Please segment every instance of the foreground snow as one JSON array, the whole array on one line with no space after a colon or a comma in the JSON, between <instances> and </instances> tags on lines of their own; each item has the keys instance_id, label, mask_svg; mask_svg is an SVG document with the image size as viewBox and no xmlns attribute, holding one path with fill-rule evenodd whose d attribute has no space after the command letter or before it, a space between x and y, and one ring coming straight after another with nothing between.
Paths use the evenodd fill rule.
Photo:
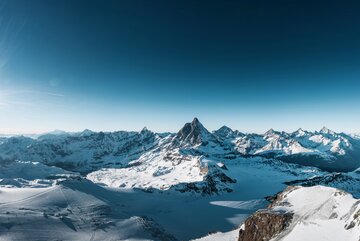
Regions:
<instances>
[{"instance_id":1,"label":"foreground snow","mask_svg":"<svg viewBox=\"0 0 360 241\"><path fill-rule=\"evenodd\" d=\"M218 232L213 234L210 234L204 237L197 239L191 240L194 241L231 241L236 241L238 240L240 228L227 232L223 233L222 232Z\"/></svg>"},{"instance_id":2,"label":"foreground snow","mask_svg":"<svg viewBox=\"0 0 360 241\"><path fill-rule=\"evenodd\" d=\"M14 189L8 188L0 188L1 209L0 214L0 240L6 241L21 240L176 240L173 236L168 234L153 220L146 217L132 216L127 214L125 206L116 207L116 201L119 197L89 182L82 179L72 179L60 183L52 187L35 189L29 188ZM114 204L110 203L114 200Z\"/></svg>"},{"instance_id":3,"label":"foreground snow","mask_svg":"<svg viewBox=\"0 0 360 241\"><path fill-rule=\"evenodd\" d=\"M0 162L0 186L11 187L45 187L53 185L57 180L63 180L70 176L74 176L78 174L70 172L57 167L48 166L38 162L20 161L9 161L5 162Z\"/></svg>"},{"instance_id":4,"label":"foreground snow","mask_svg":"<svg viewBox=\"0 0 360 241\"><path fill-rule=\"evenodd\" d=\"M267 209L260 210L252 215L241 225L239 233L239 241L267 240L278 241L310 241L314 240L321 241L336 241L340 240L349 241L358 241L360 236L360 200L355 198L350 194L338 189L323 186L303 187L298 186L296 187L288 187L285 191L278 193Z\"/></svg>"},{"instance_id":5,"label":"foreground snow","mask_svg":"<svg viewBox=\"0 0 360 241\"><path fill-rule=\"evenodd\" d=\"M273 235L270 241L310 241L314 240L321 241L337 241L341 240L348 241L358 241L360 236L360 200L353 198L351 194L345 192L338 189L321 186L316 186L312 187L290 187L278 195L274 202L270 205L268 209L261 210L254 214L257 218L250 217L240 228L224 233L219 232L210 234L195 241L213 241L217 240L236 241L240 238L240 240L253 241L254 237L262 239L268 240L267 236L271 234L274 229L267 227L281 227L279 219L275 218L269 219L268 217L261 220L262 214L266 215L271 214L290 218L289 224L283 229ZM251 228L251 233L246 233L247 228Z\"/></svg>"},{"instance_id":6,"label":"foreground snow","mask_svg":"<svg viewBox=\"0 0 360 241\"><path fill-rule=\"evenodd\" d=\"M321 241L336 241L340 240L353 241L358 241L360 236L360 201L354 198L349 194L334 188L319 186L305 188L301 187L291 189L283 194L285 198L272 209L275 211L282 211L294 213L293 219L289 227L273 240L292 241L316 240Z\"/></svg>"},{"instance_id":7,"label":"foreground snow","mask_svg":"<svg viewBox=\"0 0 360 241\"><path fill-rule=\"evenodd\" d=\"M146 129L139 132L125 132L99 133L86 130L81 133L52 133L33 139L24 137L0 138L0 240L50 240L54 239L75 240L105 240L109 239L132 240L188 240L204 237L199 240L238 240L239 226L252 214L268 204L264 197L273 195L289 185L311 186L320 184L342 188L360 197L360 170L349 173L329 173L315 167L326 167L352 169L357 162L347 157L360 146L360 141L344 134L335 133L325 128L318 132L311 133L300 129L293 133L278 132L271 130L262 135L241 133L224 127L211 133L195 118L192 123L187 123L177 134L165 133L154 133ZM356 201L350 196L338 191L331 195L333 189L315 187L311 189L296 189L286 194L284 205L277 204L276 211L294 213L294 221L286 232L276 240L296 240L304 229L310 235L323 235L310 240L323 240L329 237L325 230L334 230L350 240L358 234L354 225L359 223L349 211Z\"/></svg>"},{"instance_id":8,"label":"foreground snow","mask_svg":"<svg viewBox=\"0 0 360 241\"><path fill-rule=\"evenodd\" d=\"M95 231L94 240L104 240L116 237L123 240L130 239L162 240L157 236L153 236L155 231L145 232L142 223L146 222L145 226L168 237L169 235L179 240L188 240L204 236L210 232L225 232L236 228L250 215L257 210L266 206L265 196L272 195L286 187L283 182L297 178L304 169L298 169L299 175L293 175L291 170L295 170L293 166L281 169L275 165L263 163L261 158L251 160L246 159L236 160L230 160L224 163L229 170L224 170L227 175L237 178L238 182L233 184L233 192L216 195L201 196L196 194L188 195L168 190L150 193L134 189L101 187L85 179L78 180L73 177L64 182L60 180L57 185L45 188L0 188L0 228L0 240L12 240L16 238L27 237L37 240L49 240L61 237L66 240L90 240L91 236ZM313 172L304 172L303 178L313 176ZM77 231L72 230L74 225Z\"/></svg>"}]
</instances>

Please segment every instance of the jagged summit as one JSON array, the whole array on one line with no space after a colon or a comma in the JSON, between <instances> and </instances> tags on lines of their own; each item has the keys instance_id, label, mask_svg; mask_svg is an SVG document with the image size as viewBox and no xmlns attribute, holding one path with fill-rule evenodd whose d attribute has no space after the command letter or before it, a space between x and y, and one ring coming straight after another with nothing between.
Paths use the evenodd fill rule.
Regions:
<instances>
[{"instance_id":1,"label":"jagged summit","mask_svg":"<svg viewBox=\"0 0 360 241\"><path fill-rule=\"evenodd\" d=\"M319 132L323 134L331 134L331 135L335 134L335 132L331 130L324 126Z\"/></svg>"},{"instance_id":2,"label":"jagged summit","mask_svg":"<svg viewBox=\"0 0 360 241\"><path fill-rule=\"evenodd\" d=\"M303 136L307 134L307 131L305 131L301 128L298 129L298 130L292 133L294 135L298 137L299 137Z\"/></svg>"},{"instance_id":3,"label":"jagged summit","mask_svg":"<svg viewBox=\"0 0 360 241\"><path fill-rule=\"evenodd\" d=\"M140 134L153 133L146 127L144 127L140 132Z\"/></svg>"},{"instance_id":4,"label":"jagged summit","mask_svg":"<svg viewBox=\"0 0 360 241\"><path fill-rule=\"evenodd\" d=\"M270 129L264 133L265 136L272 135L278 133L272 128Z\"/></svg>"},{"instance_id":5,"label":"jagged summit","mask_svg":"<svg viewBox=\"0 0 360 241\"><path fill-rule=\"evenodd\" d=\"M182 129L177 133L176 138L180 141L187 142L191 144L199 144L203 142L206 138L206 136L208 136L212 134L201 124L199 120L195 117L191 123L186 123Z\"/></svg>"}]
</instances>

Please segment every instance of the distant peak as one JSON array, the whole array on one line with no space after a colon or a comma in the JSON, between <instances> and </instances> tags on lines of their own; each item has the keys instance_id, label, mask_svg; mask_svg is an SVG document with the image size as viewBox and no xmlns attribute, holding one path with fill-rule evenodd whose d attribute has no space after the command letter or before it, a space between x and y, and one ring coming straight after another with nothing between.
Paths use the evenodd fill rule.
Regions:
<instances>
[{"instance_id":1,"label":"distant peak","mask_svg":"<svg viewBox=\"0 0 360 241\"><path fill-rule=\"evenodd\" d=\"M198 128L205 129L205 128L202 124L198 119L198 118L195 117L191 123L186 123L189 124L192 126L193 130L194 129Z\"/></svg>"},{"instance_id":2,"label":"distant peak","mask_svg":"<svg viewBox=\"0 0 360 241\"><path fill-rule=\"evenodd\" d=\"M235 136L241 135L241 133L237 131L234 131L230 128L224 125L225 126L223 126L217 130L213 132L216 136L222 139L229 138L235 138Z\"/></svg>"},{"instance_id":3,"label":"distant peak","mask_svg":"<svg viewBox=\"0 0 360 241\"><path fill-rule=\"evenodd\" d=\"M83 130L80 134L82 136L88 136L94 133L94 132L88 129Z\"/></svg>"},{"instance_id":4,"label":"distant peak","mask_svg":"<svg viewBox=\"0 0 360 241\"><path fill-rule=\"evenodd\" d=\"M199 120L195 117L191 123L186 123L182 129L177 133L177 138L184 141L188 141L193 144L198 144L202 142L206 135L210 135L209 131L201 124Z\"/></svg>"},{"instance_id":5,"label":"distant peak","mask_svg":"<svg viewBox=\"0 0 360 241\"><path fill-rule=\"evenodd\" d=\"M142 134L146 133L150 133L151 131L147 129L149 128L145 127L141 130L140 134L141 133Z\"/></svg>"},{"instance_id":6,"label":"distant peak","mask_svg":"<svg viewBox=\"0 0 360 241\"><path fill-rule=\"evenodd\" d=\"M265 131L265 135L270 135L276 133L274 129L272 128L270 129L266 132Z\"/></svg>"},{"instance_id":7,"label":"distant peak","mask_svg":"<svg viewBox=\"0 0 360 241\"><path fill-rule=\"evenodd\" d=\"M229 131L234 131L232 129L225 125L222 126L222 127L217 130L223 130L226 131L224 130Z\"/></svg>"},{"instance_id":8,"label":"distant peak","mask_svg":"<svg viewBox=\"0 0 360 241\"><path fill-rule=\"evenodd\" d=\"M296 132L295 130L295 134L297 134L299 136L305 135L306 134L306 130L305 132L302 128L299 128Z\"/></svg>"},{"instance_id":9,"label":"distant peak","mask_svg":"<svg viewBox=\"0 0 360 241\"><path fill-rule=\"evenodd\" d=\"M195 117L192 122L192 124L201 124L197 117Z\"/></svg>"},{"instance_id":10,"label":"distant peak","mask_svg":"<svg viewBox=\"0 0 360 241\"><path fill-rule=\"evenodd\" d=\"M216 134L227 135L233 133L234 131L230 128L224 125L225 126L220 127L218 130L214 131Z\"/></svg>"},{"instance_id":11,"label":"distant peak","mask_svg":"<svg viewBox=\"0 0 360 241\"><path fill-rule=\"evenodd\" d=\"M62 130L56 129L50 132L46 133L47 134L57 135L66 134L67 132Z\"/></svg>"},{"instance_id":12,"label":"distant peak","mask_svg":"<svg viewBox=\"0 0 360 241\"><path fill-rule=\"evenodd\" d=\"M335 132L331 130L324 126L320 131L320 133L327 134L335 134Z\"/></svg>"}]
</instances>

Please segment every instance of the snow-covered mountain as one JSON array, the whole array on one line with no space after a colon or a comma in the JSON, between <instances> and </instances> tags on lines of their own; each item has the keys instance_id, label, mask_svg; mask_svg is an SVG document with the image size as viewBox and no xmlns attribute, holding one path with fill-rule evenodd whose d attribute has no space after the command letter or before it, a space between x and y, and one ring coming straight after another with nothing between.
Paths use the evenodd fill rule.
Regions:
<instances>
[{"instance_id":1,"label":"snow-covered mountain","mask_svg":"<svg viewBox=\"0 0 360 241\"><path fill-rule=\"evenodd\" d=\"M285 191L278 194L268 208L257 212L249 217L240 228L238 241L268 240L279 241L317 240L320 241L336 241L341 240L354 241L358 241L360 236L360 201L354 198L349 194L338 189L321 186L316 186L312 187L288 187Z\"/></svg>"},{"instance_id":2,"label":"snow-covered mountain","mask_svg":"<svg viewBox=\"0 0 360 241\"><path fill-rule=\"evenodd\" d=\"M92 181L112 187L154 189L165 190L175 186L179 190L185 190L189 189L201 192L205 190L227 191L231 190L230 184L237 181L233 178L228 176L224 160L233 160L241 158L252 158L259 157L265 160L279 160L284 162L316 167L326 171L352 171L360 166L360 140L343 133L336 133L328 129L324 128L317 132L311 132L300 129L292 133L280 132L271 129L263 134L245 134L225 126L213 132L208 131L196 117L192 122L186 124L176 133L153 133L145 128L139 132L95 132L88 130L78 133L70 133L58 131L40 136L36 139L20 136L0 139L0 160L5 161L39 162L45 165L58 167L68 171L84 173ZM195 186L188 187L188 182ZM185 183L186 187L179 188Z\"/></svg>"},{"instance_id":3,"label":"snow-covered mountain","mask_svg":"<svg viewBox=\"0 0 360 241\"><path fill-rule=\"evenodd\" d=\"M270 130L263 134L245 134L224 126L210 133L196 118L175 133L153 133L145 128L139 132L95 132L88 130L77 133L69 133L58 131L33 138L21 136L0 138L0 218L0 240L21 240L25 237L38 240L56 239L61 236L65 240L101 240L115 238L122 240L188 240L204 236L210 231L222 231L202 239L207 240L238 240L240 229L227 233L223 233L239 226L251 214L267 205L266 196L271 196L290 185L298 185L310 187L321 185L340 188L360 198L360 174L357 153L360 149L359 139L342 133L336 133L324 128L316 133L300 129L292 133ZM345 224L340 220L336 225ZM348 218L346 224L352 225ZM297 212L289 209L288 213ZM317 214L310 213L317 219ZM56 230L49 234L49 229ZM334 169L338 172L327 172Z\"/></svg>"}]
</instances>

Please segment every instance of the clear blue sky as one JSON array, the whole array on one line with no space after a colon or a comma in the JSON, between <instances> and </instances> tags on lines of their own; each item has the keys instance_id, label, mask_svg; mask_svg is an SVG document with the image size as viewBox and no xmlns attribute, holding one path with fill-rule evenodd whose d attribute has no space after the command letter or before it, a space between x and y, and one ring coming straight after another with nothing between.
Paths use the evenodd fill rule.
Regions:
<instances>
[{"instance_id":1,"label":"clear blue sky","mask_svg":"<svg viewBox=\"0 0 360 241\"><path fill-rule=\"evenodd\" d=\"M139 130L144 126L155 131L176 131L186 122L197 116L211 131L225 124L245 132L263 132L270 128L293 131L300 127L311 130L326 126L337 131L360 132L360 14L360 3L356 1L293 1L149 1L125 0L121 1L69 0L0 1L0 133L28 133L49 131L55 129L74 131L87 128L95 130Z\"/></svg>"}]
</instances>

